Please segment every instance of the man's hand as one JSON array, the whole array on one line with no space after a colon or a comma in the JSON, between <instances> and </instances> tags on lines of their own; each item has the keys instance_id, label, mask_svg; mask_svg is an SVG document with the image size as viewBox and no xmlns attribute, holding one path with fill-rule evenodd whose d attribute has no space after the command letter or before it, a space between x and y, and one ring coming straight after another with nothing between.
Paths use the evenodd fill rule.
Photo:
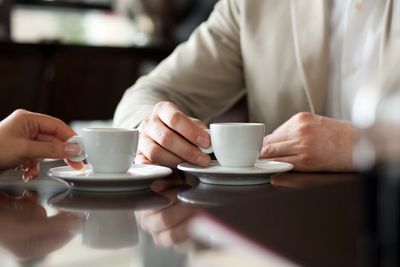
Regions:
<instances>
[{"instance_id":1,"label":"man's hand","mask_svg":"<svg viewBox=\"0 0 400 267\"><path fill-rule=\"evenodd\" d=\"M180 163L186 161L199 166L205 167L209 166L210 158L208 155L201 152L197 146L205 148L210 147L210 141L208 133L204 130L205 126L198 120L188 117L173 104L168 102L160 102L155 106L151 115L144 119L140 127L140 135L138 151L136 159L136 163L155 163L174 168Z\"/></svg>"},{"instance_id":2,"label":"man's hand","mask_svg":"<svg viewBox=\"0 0 400 267\"><path fill-rule=\"evenodd\" d=\"M299 113L291 118L271 134L265 137L260 158L269 159L291 163L295 166L294 170L311 172L323 171L344 172L353 171L352 155L353 145L357 137L357 132L355 128L351 123L332 119L308 113Z\"/></svg>"}]
</instances>

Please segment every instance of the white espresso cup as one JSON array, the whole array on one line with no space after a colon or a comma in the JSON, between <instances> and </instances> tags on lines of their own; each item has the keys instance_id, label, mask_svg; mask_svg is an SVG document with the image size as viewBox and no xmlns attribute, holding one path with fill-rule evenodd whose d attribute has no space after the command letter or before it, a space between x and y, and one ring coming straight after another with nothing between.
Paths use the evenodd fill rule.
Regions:
<instances>
[{"instance_id":1,"label":"white espresso cup","mask_svg":"<svg viewBox=\"0 0 400 267\"><path fill-rule=\"evenodd\" d=\"M205 153L214 153L220 165L224 167L250 167L254 165L260 155L262 147L265 129L265 125L260 123L212 123L208 131L211 138L211 146L207 149L200 149Z\"/></svg>"},{"instance_id":2,"label":"white espresso cup","mask_svg":"<svg viewBox=\"0 0 400 267\"><path fill-rule=\"evenodd\" d=\"M139 135L139 131L135 129L107 128L84 128L82 132L82 136L73 136L67 141L70 142L80 144L82 148L82 155L75 157L69 159L73 161L81 161L86 159L95 173L124 173L128 171L134 161L137 149Z\"/></svg>"}]
</instances>

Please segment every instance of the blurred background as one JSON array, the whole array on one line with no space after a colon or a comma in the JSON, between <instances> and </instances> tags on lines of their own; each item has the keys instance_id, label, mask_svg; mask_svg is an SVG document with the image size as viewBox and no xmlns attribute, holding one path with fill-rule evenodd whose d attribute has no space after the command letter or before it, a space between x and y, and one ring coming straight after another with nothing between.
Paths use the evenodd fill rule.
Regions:
<instances>
[{"instance_id":1,"label":"blurred background","mask_svg":"<svg viewBox=\"0 0 400 267\"><path fill-rule=\"evenodd\" d=\"M208 17L217 0L1 0L0 2L0 120L19 107L56 116L69 123L84 120L110 120L124 91L135 82L138 77L149 72L163 59L170 54L177 45L186 40L194 29Z\"/></svg>"}]
</instances>

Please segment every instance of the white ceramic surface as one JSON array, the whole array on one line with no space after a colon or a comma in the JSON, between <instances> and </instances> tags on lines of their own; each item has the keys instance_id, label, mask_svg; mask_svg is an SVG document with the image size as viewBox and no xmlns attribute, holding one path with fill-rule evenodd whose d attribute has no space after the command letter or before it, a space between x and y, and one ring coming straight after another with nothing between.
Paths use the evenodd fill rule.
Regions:
<instances>
[{"instance_id":1,"label":"white ceramic surface","mask_svg":"<svg viewBox=\"0 0 400 267\"><path fill-rule=\"evenodd\" d=\"M153 165L139 164L134 164L126 173L114 174L94 173L87 164L86 166L87 170L83 171L77 171L68 166L62 167L58 167L50 169L48 174L53 177L66 182L72 188L77 190L94 191L123 191L138 190L148 188L154 180L167 176L172 173L171 169L166 167Z\"/></svg>"},{"instance_id":2,"label":"white ceramic surface","mask_svg":"<svg viewBox=\"0 0 400 267\"><path fill-rule=\"evenodd\" d=\"M93 211L88 213L83 224L82 235L82 241L84 246L96 249L118 249L137 245L139 240L138 231L135 215L133 211Z\"/></svg>"},{"instance_id":3,"label":"white ceramic surface","mask_svg":"<svg viewBox=\"0 0 400 267\"><path fill-rule=\"evenodd\" d=\"M220 185L250 185L263 184L269 182L268 178L275 174L289 171L293 168L292 164L281 162L266 160L257 160L253 167L223 167L214 159L207 168L198 167L189 163L182 163L178 165L178 169L192 174L198 177L201 182Z\"/></svg>"},{"instance_id":4,"label":"white ceramic surface","mask_svg":"<svg viewBox=\"0 0 400 267\"><path fill-rule=\"evenodd\" d=\"M138 130L123 129L115 128L84 128L81 136L75 136L69 139L69 142L74 142L83 146L83 155L71 159L74 161L80 161L86 158L88 162L92 167L94 172L99 173L126 173L134 161L134 158L136 153L138 141Z\"/></svg>"},{"instance_id":5,"label":"white ceramic surface","mask_svg":"<svg viewBox=\"0 0 400 267\"><path fill-rule=\"evenodd\" d=\"M208 153L213 152L221 166L228 167L248 167L253 166L256 161L259 157L261 151L265 129L264 124L256 123L215 123L210 125L210 129L209 131L211 139L211 149L204 150L202 151Z\"/></svg>"}]
</instances>

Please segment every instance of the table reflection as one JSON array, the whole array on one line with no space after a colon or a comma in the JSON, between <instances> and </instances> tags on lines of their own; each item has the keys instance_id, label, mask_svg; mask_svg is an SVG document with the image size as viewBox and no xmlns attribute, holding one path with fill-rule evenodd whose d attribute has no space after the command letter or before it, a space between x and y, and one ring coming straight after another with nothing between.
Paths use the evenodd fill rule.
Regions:
<instances>
[{"instance_id":1,"label":"table reflection","mask_svg":"<svg viewBox=\"0 0 400 267\"><path fill-rule=\"evenodd\" d=\"M339 173L306 173L291 172L287 173L283 173L272 176L270 180L271 185L277 189L301 189L321 186L333 184L353 181L355 177L355 173L349 173L345 174Z\"/></svg>"},{"instance_id":2,"label":"table reflection","mask_svg":"<svg viewBox=\"0 0 400 267\"><path fill-rule=\"evenodd\" d=\"M37 191L25 191L22 195L16 196L3 192L0 193L0 246L19 260L24 261L42 257L54 251L59 249L70 241L74 236L81 223L80 219L68 212L60 212L53 216L48 216L46 211L40 203Z\"/></svg>"},{"instance_id":3,"label":"table reflection","mask_svg":"<svg viewBox=\"0 0 400 267\"><path fill-rule=\"evenodd\" d=\"M87 247L95 249L116 249L137 246L139 239L135 211L164 207L170 203L169 199L153 192L149 190L130 192L90 192L73 190L69 190L48 199L48 205L60 210L69 212L82 219L81 234L82 232L82 244Z\"/></svg>"},{"instance_id":4,"label":"table reflection","mask_svg":"<svg viewBox=\"0 0 400 267\"><path fill-rule=\"evenodd\" d=\"M283 173L271 176L269 179L270 183L263 185L231 185L229 186L200 183L182 187L178 192L177 197L183 202L205 206L223 206L238 203L247 200L263 198L272 192L303 189L344 182L348 182L354 180L354 174L316 173L304 173L291 172L287 173Z\"/></svg>"},{"instance_id":5,"label":"table reflection","mask_svg":"<svg viewBox=\"0 0 400 267\"><path fill-rule=\"evenodd\" d=\"M277 191L285 191L289 190L313 187L349 181L354 180L354 174L345 175L341 174L311 173L284 173L275 175L270 178L270 184L253 186L225 186L208 184L195 182L191 184L182 185L182 181L171 179L168 181L160 181L157 185L152 187L159 193L170 199L171 203L165 207L136 212L140 227L151 234L156 245L167 247L179 245L188 239L188 226L191 218L195 215L197 211L206 209L209 207L234 205L244 201L261 199L266 197L270 193Z\"/></svg>"},{"instance_id":6,"label":"table reflection","mask_svg":"<svg viewBox=\"0 0 400 267\"><path fill-rule=\"evenodd\" d=\"M157 193L166 197L171 201L169 205L161 208L150 209L142 211L137 211L136 213L141 229L151 234L153 240L156 245L164 247L169 247L181 244L188 239L189 235L188 228L189 221L201 207L200 206L187 203L180 201L177 196L182 187L181 182L182 182L177 175L168 181L160 181L152 187Z\"/></svg>"},{"instance_id":7,"label":"table reflection","mask_svg":"<svg viewBox=\"0 0 400 267\"><path fill-rule=\"evenodd\" d=\"M70 190L62 183L47 176L47 170L60 163L45 163L39 179L25 185L20 179L19 173L12 171L2 173L0 181L0 266L96 266L100 267L111 266L206 266L201 263L203 252L211 251L217 255L222 252L217 248L197 241L189 231L190 224L197 214L204 214L216 211L220 216L232 209L233 222L242 223L238 230L254 229L257 237L264 235L265 239L272 239L279 243L284 238L293 244L292 235L284 231L276 232L284 226L298 228L306 224L299 223L308 218L313 222L305 227L304 240L310 239L314 223L332 222L335 216L332 232L339 226L337 215L331 213L336 210L347 213L343 207L351 207L352 202L342 197L336 189L329 195L318 196L318 205L305 205L305 210L309 213L297 213L301 209L293 208L303 203L293 199L300 194L307 198L309 193L318 194L327 185L355 180L355 174L299 173L288 173L271 176L269 184L254 186L224 186L199 183L197 178L176 172L169 177L155 181L151 186L151 190L123 192L90 192ZM283 214L292 214L294 219L282 220L288 224L281 223L266 230L264 226L271 222L269 216L272 212L276 218ZM261 214L266 218L266 223L260 223ZM204 226L207 233L211 233L211 229ZM313 190L302 190L311 186ZM323 203L323 198L330 198Z\"/></svg>"}]
</instances>

